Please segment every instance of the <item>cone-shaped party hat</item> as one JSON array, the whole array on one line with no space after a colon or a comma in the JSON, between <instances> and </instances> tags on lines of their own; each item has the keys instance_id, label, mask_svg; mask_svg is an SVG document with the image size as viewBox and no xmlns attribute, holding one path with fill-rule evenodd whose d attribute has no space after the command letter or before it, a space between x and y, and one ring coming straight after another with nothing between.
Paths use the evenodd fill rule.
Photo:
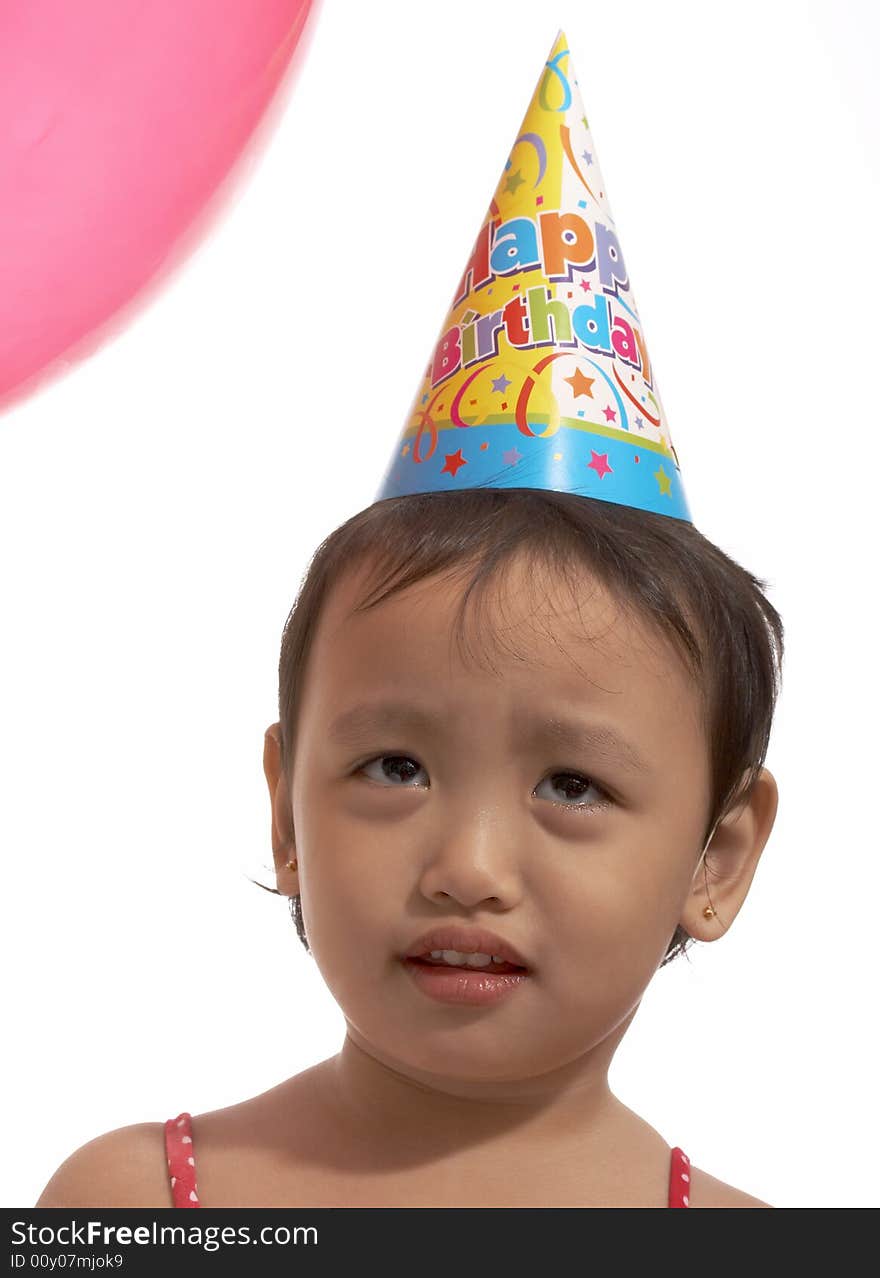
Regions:
<instances>
[{"instance_id":1,"label":"cone-shaped party hat","mask_svg":"<svg viewBox=\"0 0 880 1278\"><path fill-rule=\"evenodd\" d=\"M571 493L691 520L624 259L564 34L558 34L469 258L404 429L375 500L408 494L482 487L545 489Z\"/></svg>"}]
</instances>

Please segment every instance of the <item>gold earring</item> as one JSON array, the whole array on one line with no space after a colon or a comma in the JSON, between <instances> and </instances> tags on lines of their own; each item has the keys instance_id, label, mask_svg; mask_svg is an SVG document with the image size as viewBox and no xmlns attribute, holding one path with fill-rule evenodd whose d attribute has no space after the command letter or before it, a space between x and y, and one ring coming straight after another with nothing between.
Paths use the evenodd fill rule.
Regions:
<instances>
[{"instance_id":1,"label":"gold earring","mask_svg":"<svg viewBox=\"0 0 880 1278\"><path fill-rule=\"evenodd\" d=\"M709 905L704 908L703 912L703 916L708 919L714 916L716 912L715 912L714 908Z\"/></svg>"},{"instance_id":2,"label":"gold earring","mask_svg":"<svg viewBox=\"0 0 880 1278\"><path fill-rule=\"evenodd\" d=\"M292 871L296 870L297 866L297 860L295 856L294 858L286 863L286 868Z\"/></svg>"}]
</instances>

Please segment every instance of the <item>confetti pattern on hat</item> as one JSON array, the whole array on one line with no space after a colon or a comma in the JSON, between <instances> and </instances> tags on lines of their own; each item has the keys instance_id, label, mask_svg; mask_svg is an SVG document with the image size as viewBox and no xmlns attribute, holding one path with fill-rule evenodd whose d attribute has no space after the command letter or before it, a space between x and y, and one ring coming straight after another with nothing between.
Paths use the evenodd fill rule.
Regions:
<instances>
[{"instance_id":1,"label":"confetti pattern on hat","mask_svg":"<svg viewBox=\"0 0 880 1278\"><path fill-rule=\"evenodd\" d=\"M691 520L634 297L564 33L556 39L474 245L403 432L375 499L472 487L533 488L567 492Z\"/></svg>"}]
</instances>

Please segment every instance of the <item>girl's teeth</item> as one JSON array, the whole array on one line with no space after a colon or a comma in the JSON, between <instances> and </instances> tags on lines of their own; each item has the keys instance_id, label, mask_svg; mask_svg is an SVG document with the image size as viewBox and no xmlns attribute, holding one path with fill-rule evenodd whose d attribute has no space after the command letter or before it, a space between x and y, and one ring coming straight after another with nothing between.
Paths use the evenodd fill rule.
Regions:
<instances>
[{"instance_id":1,"label":"girl's teeth","mask_svg":"<svg viewBox=\"0 0 880 1278\"><path fill-rule=\"evenodd\" d=\"M437 950L430 953L431 958L442 961L448 964L473 967L486 967L493 961L499 964L504 961L497 956L482 953L464 954L451 950Z\"/></svg>"}]
</instances>

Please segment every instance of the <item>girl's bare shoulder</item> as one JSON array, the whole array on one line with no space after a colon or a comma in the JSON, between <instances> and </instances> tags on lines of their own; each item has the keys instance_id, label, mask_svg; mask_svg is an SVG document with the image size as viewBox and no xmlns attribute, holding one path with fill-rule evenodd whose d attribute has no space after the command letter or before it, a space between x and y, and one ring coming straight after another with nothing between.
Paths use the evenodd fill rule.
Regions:
<instances>
[{"instance_id":1,"label":"girl's bare shoulder","mask_svg":"<svg viewBox=\"0 0 880 1278\"><path fill-rule=\"evenodd\" d=\"M107 1131L76 1149L54 1172L35 1206L39 1208L128 1207L171 1208L173 1204L166 1159L164 1122L142 1122ZM197 1179L200 1186L204 1174L212 1191L219 1178L223 1191L232 1196L232 1184L243 1174L234 1154L245 1156L256 1132L260 1139L257 1144L271 1149L275 1143L286 1110L310 1115L312 1086L317 1071L314 1067L263 1094L219 1110L193 1114ZM309 1129L300 1117L300 1128Z\"/></svg>"},{"instance_id":2,"label":"girl's bare shoulder","mask_svg":"<svg viewBox=\"0 0 880 1278\"><path fill-rule=\"evenodd\" d=\"M35 1206L39 1208L150 1207L172 1207L164 1143L164 1122L144 1122L115 1129L99 1135L74 1151L54 1172Z\"/></svg>"},{"instance_id":3,"label":"girl's bare shoulder","mask_svg":"<svg viewBox=\"0 0 880 1278\"><path fill-rule=\"evenodd\" d=\"M716 1178L701 1169L691 1165L690 1172L691 1179L690 1183L689 1208L772 1208L772 1205Z\"/></svg>"}]
</instances>

